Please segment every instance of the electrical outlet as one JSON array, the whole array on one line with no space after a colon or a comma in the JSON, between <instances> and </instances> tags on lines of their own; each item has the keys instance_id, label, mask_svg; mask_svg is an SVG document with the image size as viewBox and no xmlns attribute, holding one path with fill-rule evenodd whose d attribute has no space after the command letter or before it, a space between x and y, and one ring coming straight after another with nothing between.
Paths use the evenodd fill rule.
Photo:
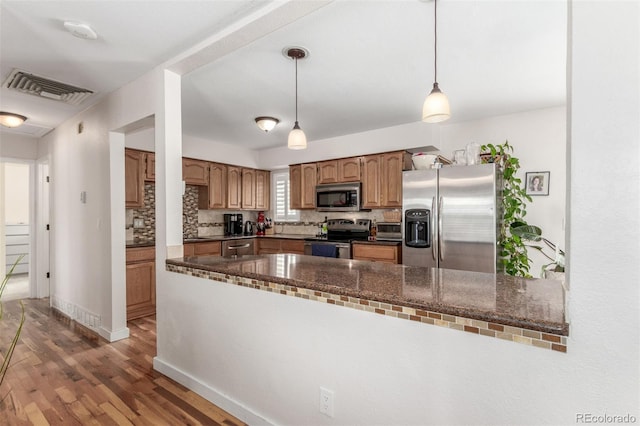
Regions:
<instances>
[{"instance_id":1,"label":"electrical outlet","mask_svg":"<svg viewBox=\"0 0 640 426\"><path fill-rule=\"evenodd\" d=\"M326 388L320 387L320 406L319 411L324 414L330 417L334 417L334 392Z\"/></svg>"},{"instance_id":2,"label":"electrical outlet","mask_svg":"<svg viewBox=\"0 0 640 426\"><path fill-rule=\"evenodd\" d=\"M144 228L144 220L141 218L134 218L133 223L133 227L136 229Z\"/></svg>"}]
</instances>

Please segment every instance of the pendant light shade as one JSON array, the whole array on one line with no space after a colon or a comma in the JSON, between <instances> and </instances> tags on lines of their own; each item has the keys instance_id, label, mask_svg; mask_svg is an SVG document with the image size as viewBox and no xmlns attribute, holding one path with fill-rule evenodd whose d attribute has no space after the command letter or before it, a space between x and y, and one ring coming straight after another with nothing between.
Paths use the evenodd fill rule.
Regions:
<instances>
[{"instance_id":1,"label":"pendant light shade","mask_svg":"<svg viewBox=\"0 0 640 426\"><path fill-rule=\"evenodd\" d=\"M0 112L0 124L6 127L10 128L14 128L19 126L23 124L27 117L18 114L6 112Z\"/></svg>"},{"instance_id":2,"label":"pendant light shade","mask_svg":"<svg viewBox=\"0 0 640 426\"><path fill-rule=\"evenodd\" d=\"M300 48L291 48L287 50L287 56L295 60L295 124L288 137L288 149L298 150L307 148L307 141L306 136L300 127L298 121L298 76L297 65L298 59L302 59L306 57L306 51Z\"/></svg>"},{"instance_id":3,"label":"pendant light shade","mask_svg":"<svg viewBox=\"0 0 640 426\"><path fill-rule=\"evenodd\" d=\"M422 121L429 123L436 123L444 121L450 118L450 109L449 102L445 94L439 88L437 80L437 0L434 0L434 82L432 90L425 100L423 106Z\"/></svg>"},{"instance_id":4,"label":"pendant light shade","mask_svg":"<svg viewBox=\"0 0 640 426\"><path fill-rule=\"evenodd\" d=\"M290 132L288 138L288 148L296 150L302 149L306 149L307 145L306 135L304 133L300 128L296 120L294 127Z\"/></svg>"},{"instance_id":5,"label":"pendant light shade","mask_svg":"<svg viewBox=\"0 0 640 426\"><path fill-rule=\"evenodd\" d=\"M450 116L450 109L449 102L445 94L441 92L438 86L438 83L434 83L432 90L425 100L423 105L422 120L428 123L435 123L447 120Z\"/></svg>"}]
</instances>

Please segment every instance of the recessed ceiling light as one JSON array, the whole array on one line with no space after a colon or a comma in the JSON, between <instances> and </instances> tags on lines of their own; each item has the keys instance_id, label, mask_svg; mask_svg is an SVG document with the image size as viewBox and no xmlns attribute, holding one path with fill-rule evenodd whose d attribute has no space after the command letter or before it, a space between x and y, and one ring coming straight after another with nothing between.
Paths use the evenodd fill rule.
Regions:
<instances>
[{"instance_id":1,"label":"recessed ceiling light","mask_svg":"<svg viewBox=\"0 0 640 426\"><path fill-rule=\"evenodd\" d=\"M97 34L89 25L81 23L69 21L65 21L64 24L65 29L75 36L79 38L87 39L91 40L95 40L98 38Z\"/></svg>"}]
</instances>

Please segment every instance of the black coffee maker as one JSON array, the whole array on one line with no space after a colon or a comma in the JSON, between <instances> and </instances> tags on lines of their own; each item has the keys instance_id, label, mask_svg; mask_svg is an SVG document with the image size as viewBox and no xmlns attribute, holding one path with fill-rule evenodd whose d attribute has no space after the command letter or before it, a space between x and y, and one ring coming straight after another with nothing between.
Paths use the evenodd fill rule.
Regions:
<instances>
[{"instance_id":1,"label":"black coffee maker","mask_svg":"<svg viewBox=\"0 0 640 426\"><path fill-rule=\"evenodd\" d=\"M236 236L243 235L243 215L239 213L232 214L224 214L224 236Z\"/></svg>"}]
</instances>

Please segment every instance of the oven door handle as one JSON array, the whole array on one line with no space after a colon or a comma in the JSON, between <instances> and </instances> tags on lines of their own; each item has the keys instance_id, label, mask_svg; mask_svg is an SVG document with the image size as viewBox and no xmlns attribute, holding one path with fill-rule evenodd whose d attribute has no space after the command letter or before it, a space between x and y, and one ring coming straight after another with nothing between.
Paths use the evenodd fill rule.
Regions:
<instances>
[{"instance_id":1,"label":"oven door handle","mask_svg":"<svg viewBox=\"0 0 640 426\"><path fill-rule=\"evenodd\" d=\"M249 243L245 244L236 246L227 246L227 249L232 250L243 248L247 248L250 247L251 244Z\"/></svg>"}]
</instances>

